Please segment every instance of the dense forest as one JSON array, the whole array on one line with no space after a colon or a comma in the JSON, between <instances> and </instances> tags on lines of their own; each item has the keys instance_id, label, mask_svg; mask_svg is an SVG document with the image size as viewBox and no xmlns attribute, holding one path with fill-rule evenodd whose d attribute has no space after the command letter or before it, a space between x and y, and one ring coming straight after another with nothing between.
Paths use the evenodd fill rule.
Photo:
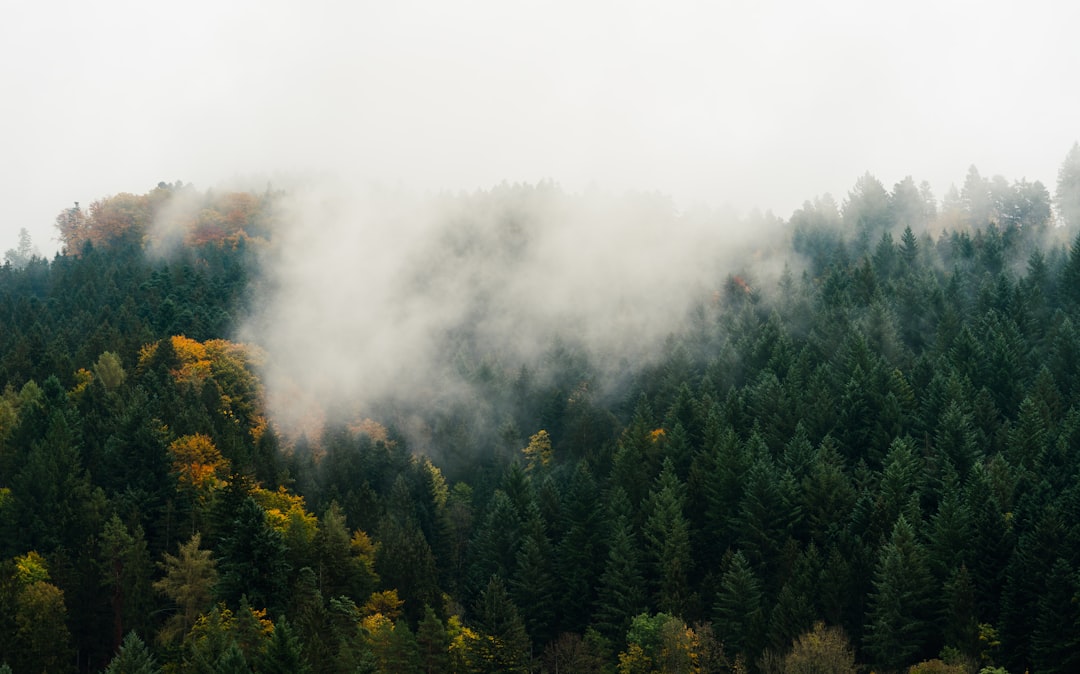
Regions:
<instances>
[{"instance_id":1,"label":"dense forest","mask_svg":"<svg viewBox=\"0 0 1080 674\"><path fill-rule=\"evenodd\" d=\"M573 336L554 340L533 363L487 352L460 329L447 353L469 394L434 406L398 397L297 428L278 425L265 404L266 350L236 331L261 296L286 194L201 191L179 182L67 209L56 220L63 251L50 260L33 255L25 236L0 269L0 659L11 672L858 672L1073 672L1080 667L1080 149L1077 145L1064 160L1053 197L1042 183L969 174L940 201L909 177L890 189L866 173L840 204L827 196L808 202L775 230L775 240L749 242L740 268L717 267L715 289L676 299L686 315L649 357L622 362L618 378ZM549 186L505 186L483 195L497 227L470 232L502 240L511 227L516 255L530 245L519 218L497 216Z\"/></svg>"}]
</instances>

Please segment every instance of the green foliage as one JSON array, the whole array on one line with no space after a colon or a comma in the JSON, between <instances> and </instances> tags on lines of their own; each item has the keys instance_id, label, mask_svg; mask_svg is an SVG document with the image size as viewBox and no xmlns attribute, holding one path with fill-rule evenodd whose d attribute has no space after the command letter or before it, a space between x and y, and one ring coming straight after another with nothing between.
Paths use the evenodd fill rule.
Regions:
<instances>
[{"instance_id":1,"label":"green foliage","mask_svg":"<svg viewBox=\"0 0 1080 674\"><path fill-rule=\"evenodd\" d=\"M812 630L802 634L793 642L791 649L783 659L783 671L787 674L817 674L823 672L834 674L855 674L858 670L855 660L855 653L842 629L834 626L827 626L821 621L814 624Z\"/></svg>"},{"instance_id":2,"label":"green foliage","mask_svg":"<svg viewBox=\"0 0 1080 674\"><path fill-rule=\"evenodd\" d=\"M157 674L160 670L153 655L136 632L132 631L124 638L114 658L110 661L109 665L105 670L105 674Z\"/></svg>"},{"instance_id":3,"label":"green foliage","mask_svg":"<svg viewBox=\"0 0 1080 674\"><path fill-rule=\"evenodd\" d=\"M159 634L159 639L166 643L179 641L194 625L199 615L213 606L213 591L218 579L217 562L212 556L212 551L200 548L201 535L196 533L188 542L180 545L178 557L165 552L163 562L158 564L164 573L162 578L154 582L153 587L175 603L177 610L167 621Z\"/></svg>"},{"instance_id":4,"label":"green foliage","mask_svg":"<svg viewBox=\"0 0 1080 674\"><path fill-rule=\"evenodd\" d=\"M885 668L897 668L909 662L926 649L931 632L931 592L933 587L923 548L916 539L912 527L902 514L893 528L890 540L881 548L874 574L874 589L871 595L868 616L866 646L874 661Z\"/></svg>"},{"instance_id":5,"label":"green foliage","mask_svg":"<svg viewBox=\"0 0 1080 674\"><path fill-rule=\"evenodd\" d=\"M503 582L498 576L493 576L479 598L476 608L478 637L472 644L472 658L481 672L524 672L528 670L531 646L530 640L517 608L510 598Z\"/></svg>"},{"instance_id":6,"label":"green foliage","mask_svg":"<svg viewBox=\"0 0 1080 674\"><path fill-rule=\"evenodd\" d=\"M666 343L616 365L624 353L595 354L570 335L533 362L516 362L464 326L437 343L468 384L435 406L409 398L367 401L369 418L311 422L304 437L274 426L264 402L257 349L225 341L259 294L250 243L272 235L271 195L194 194L177 184L67 210L57 219L69 253L44 261L23 241L0 269L0 548L0 656L19 671L71 669L126 671L143 636L169 671L632 671L799 670L821 660L851 672L854 652L879 669L924 671L1003 663L1012 671L1071 671L1077 668L1080 579L1080 459L1080 240L1073 229L1075 146L1062 165L1053 202L1067 229L1053 229L1049 193L1041 183L982 176L974 166L938 208L927 186L905 177L889 191L870 174L860 177L840 208L828 195L807 203L787 223L788 238L755 245L735 268L716 267L717 292L701 298ZM153 241L146 224L180 193L207 207L181 224L176 241ZM491 257L491 241L463 215L458 244ZM176 464L192 437L221 454ZM512 237L526 252L531 232L517 206ZM145 248L169 244L172 256L145 256Z\"/></svg>"}]
</instances>

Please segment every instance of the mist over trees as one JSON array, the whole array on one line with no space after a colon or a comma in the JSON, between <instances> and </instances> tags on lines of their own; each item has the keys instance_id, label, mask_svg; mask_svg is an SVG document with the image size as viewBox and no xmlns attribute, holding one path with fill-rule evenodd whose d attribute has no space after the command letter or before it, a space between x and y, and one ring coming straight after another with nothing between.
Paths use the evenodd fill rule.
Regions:
<instances>
[{"instance_id":1,"label":"mist over trees","mask_svg":"<svg viewBox=\"0 0 1080 674\"><path fill-rule=\"evenodd\" d=\"M0 658L16 672L633 672L1074 671L1080 656L1080 331L1080 222L1076 221L1080 151L1075 145L1063 162L1053 197L1043 183L982 176L974 166L940 201L911 176L889 187L867 172L839 201L827 195L808 201L785 221L768 214L683 213L657 195L592 198L543 183L436 197L420 207L317 200L280 190L205 193L179 182L63 210L56 222L65 251L46 261L22 237L0 267ZM356 216L360 233L336 228Z\"/></svg>"}]
</instances>

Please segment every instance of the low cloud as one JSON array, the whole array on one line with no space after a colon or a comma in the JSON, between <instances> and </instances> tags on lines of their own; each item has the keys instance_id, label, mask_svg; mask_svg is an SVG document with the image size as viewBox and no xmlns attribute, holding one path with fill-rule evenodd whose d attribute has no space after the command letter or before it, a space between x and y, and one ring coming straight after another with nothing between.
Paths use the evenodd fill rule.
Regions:
<instances>
[{"instance_id":1,"label":"low cloud","mask_svg":"<svg viewBox=\"0 0 1080 674\"><path fill-rule=\"evenodd\" d=\"M734 265L747 264L748 237L761 234L730 212L680 213L671 200L657 194L611 194L596 190L570 194L554 184L506 185L472 193L421 195L399 189L363 188L323 180L292 187L281 208L279 230L263 259L257 309L242 331L242 337L268 349L266 381L273 416L285 428L309 427L328 413L361 414L384 399L406 400L418 406L437 405L467 388L458 371L462 360L486 359L514 373L522 364L534 369L556 341L585 352L602 372L645 357L663 338L679 330L692 303L710 300ZM761 223L776 223L775 218L759 217Z\"/></svg>"}]
</instances>

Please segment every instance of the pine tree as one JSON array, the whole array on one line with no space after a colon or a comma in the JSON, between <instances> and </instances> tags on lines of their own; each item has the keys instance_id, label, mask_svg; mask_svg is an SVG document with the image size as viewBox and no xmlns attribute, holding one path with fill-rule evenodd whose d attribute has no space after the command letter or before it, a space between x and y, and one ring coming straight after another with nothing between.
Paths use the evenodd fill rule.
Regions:
<instances>
[{"instance_id":1,"label":"pine tree","mask_svg":"<svg viewBox=\"0 0 1080 674\"><path fill-rule=\"evenodd\" d=\"M761 584L742 552L737 550L731 558L729 566L722 577L719 593L713 611L714 616L713 625L731 659L741 654L749 661L755 661L760 651L766 618Z\"/></svg>"},{"instance_id":2,"label":"pine tree","mask_svg":"<svg viewBox=\"0 0 1080 674\"><path fill-rule=\"evenodd\" d=\"M922 547L915 538L914 531L902 514L894 526L890 540L881 548L875 570L866 628L865 647L878 666L894 669L915 662L920 654L925 654L931 634L933 584Z\"/></svg>"},{"instance_id":3,"label":"pine tree","mask_svg":"<svg viewBox=\"0 0 1080 674\"><path fill-rule=\"evenodd\" d=\"M1046 589L1039 598L1036 623L1031 638L1031 660L1035 671L1053 674L1080 671L1080 637L1077 632L1080 627L1080 593L1075 572L1069 563L1059 557L1054 563L1047 578Z\"/></svg>"},{"instance_id":4,"label":"pine tree","mask_svg":"<svg viewBox=\"0 0 1080 674\"><path fill-rule=\"evenodd\" d=\"M1059 169L1055 194L1055 204L1064 221L1065 225L1071 228L1080 228L1080 143L1075 143L1068 153Z\"/></svg>"},{"instance_id":5,"label":"pine tree","mask_svg":"<svg viewBox=\"0 0 1080 674\"><path fill-rule=\"evenodd\" d=\"M219 546L220 556L218 564L219 575L216 592L228 605L237 606L242 595L247 595L252 605L274 609L281 606L285 598L289 570L286 545L282 534L267 523L265 510L249 496L241 505Z\"/></svg>"},{"instance_id":6,"label":"pine tree","mask_svg":"<svg viewBox=\"0 0 1080 674\"><path fill-rule=\"evenodd\" d=\"M283 615L276 623L265 650L258 661L258 674L308 674L311 670L310 666L304 656L302 644Z\"/></svg>"},{"instance_id":7,"label":"pine tree","mask_svg":"<svg viewBox=\"0 0 1080 674\"><path fill-rule=\"evenodd\" d=\"M663 471L657 479L655 488L650 494L649 515L644 527L644 536L646 543L646 553L653 571L655 604L664 612L680 616L685 614L690 598L689 575L691 570L692 560L689 536L689 524L684 514L685 488L675 473L674 465L670 459L665 459Z\"/></svg>"},{"instance_id":8,"label":"pine tree","mask_svg":"<svg viewBox=\"0 0 1080 674\"><path fill-rule=\"evenodd\" d=\"M487 586L481 594L476 605L478 637L472 644L473 657L481 672L528 672L531 644L519 611L510 598L503 582L498 576L492 576Z\"/></svg>"},{"instance_id":9,"label":"pine tree","mask_svg":"<svg viewBox=\"0 0 1080 674\"><path fill-rule=\"evenodd\" d=\"M212 607L214 589L218 577L215 560L210 550L200 549L201 537L196 533L188 543L179 545L179 556L165 553L163 562L159 563L165 576L153 584L153 588L164 594L177 605L178 612L169 618L159 634L159 639L167 643L179 641L191 629L199 615Z\"/></svg>"},{"instance_id":10,"label":"pine tree","mask_svg":"<svg viewBox=\"0 0 1080 674\"><path fill-rule=\"evenodd\" d=\"M616 487L609 498L609 502L613 520L610 527L607 561L600 579L597 605L594 615L595 625L606 638L616 640L622 637L629 625L632 618L645 610L647 605L638 544L630 519L632 510L623 491Z\"/></svg>"},{"instance_id":11,"label":"pine tree","mask_svg":"<svg viewBox=\"0 0 1080 674\"><path fill-rule=\"evenodd\" d=\"M417 629L416 638L420 661L420 671L426 674L440 674L450 669L449 643L450 643L445 626L430 606L425 606L424 617L419 624Z\"/></svg>"},{"instance_id":12,"label":"pine tree","mask_svg":"<svg viewBox=\"0 0 1080 674\"><path fill-rule=\"evenodd\" d=\"M553 631L557 610L556 601L557 583L551 572L555 567L553 551L537 509L534 505L525 526L525 534L517 557L517 572L510 585L511 594L516 604L521 610L528 631L535 643L546 644L554 635Z\"/></svg>"},{"instance_id":13,"label":"pine tree","mask_svg":"<svg viewBox=\"0 0 1080 674\"><path fill-rule=\"evenodd\" d=\"M116 655L105 670L105 674L157 674L160 670L151 652L136 632L132 631L125 637Z\"/></svg>"}]
</instances>

